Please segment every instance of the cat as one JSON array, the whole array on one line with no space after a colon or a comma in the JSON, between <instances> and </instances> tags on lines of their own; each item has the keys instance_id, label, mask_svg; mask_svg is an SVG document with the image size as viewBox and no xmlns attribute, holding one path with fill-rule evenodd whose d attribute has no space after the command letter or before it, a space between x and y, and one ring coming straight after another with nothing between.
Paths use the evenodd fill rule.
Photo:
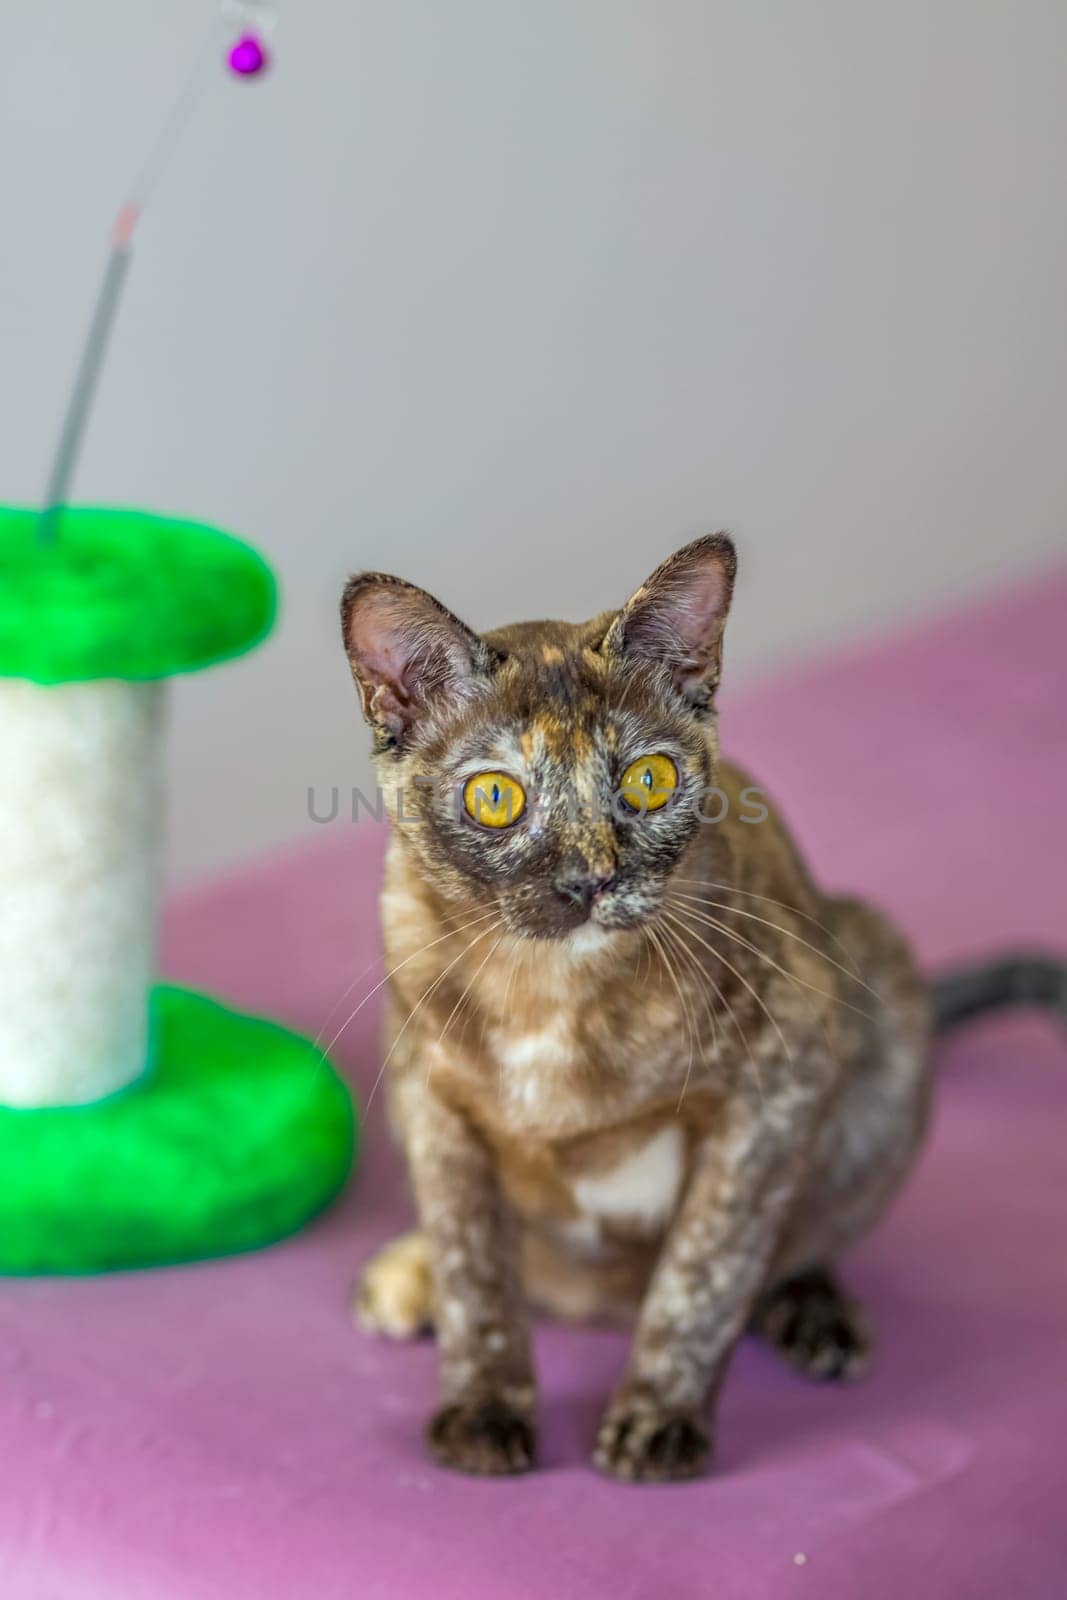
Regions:
<instances>
[{"instance_id":1,"label":"cat","mask_svg":"<svg viewBox=\"0 0 1067 1600\"><path fill-rule=\"evenodd\" d=\"M717 533L689 544L663 563L625 605L585 623L526 622L478 636L425 591L379 572L352 577L341 601L344 644L373 738L377 773L392 826L382 903L388 981L386 1065L391 1111L405 1149L421 1226L383 1250L364 1270L357 1307L366 1326L398 1337L436 1330L443 1400L426 1434L433 1457L453 1470L489 1474L524 1472L536 1463L537 1428L528 1311L634 1325L629 1362L607 1405L592 1454L599 1470L625 1480L683 1479L702 1471L713 1444L713 1405L738 1338L748 1328L812 1378L849 1379L866 1370L872 1343L867 1317L837 1281L835 1258L876 1223L911 1168L928 1118L932 1027L1017 998L1065 1003L1062 967L1022 959L929 988L900 932L873 906L818 890L778 814L746 775L719 756L715 701L737 558L729 536Z\"/></svg>"}]
</instances>

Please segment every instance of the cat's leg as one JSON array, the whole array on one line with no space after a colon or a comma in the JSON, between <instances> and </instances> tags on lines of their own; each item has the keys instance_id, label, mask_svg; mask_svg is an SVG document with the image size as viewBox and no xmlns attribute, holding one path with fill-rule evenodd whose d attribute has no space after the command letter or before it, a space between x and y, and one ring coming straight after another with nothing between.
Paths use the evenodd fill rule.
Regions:
<instances>
[{"instance_id":1,"label":"cat's leg","mask_svg":"<svg viewBox=\"0 0 1067 1600\"><path fill-rule=\"evenodd\" d=\"M837 1092L821 1116L803 1192L789 1218L771 1268L769 1284L756 1306L752 1327L794 1366L815 1379L854 1378L869 1369L872 1350L871 1326L860 1306L843 1292L827 1266L875 1225L907 1176L920 1144L928 1114L931 1082L927 991L904 940L877 910L853 899L827 901L826 916L842 949L862 976L863 983L841 984L849 1006L837 1016L837 1051L842 1072Z\"/></svg>"},{"instance_id":2,"label":"cat's leg","mask_svg":"<svg viewBox=\"0 0 1067 1600\"><path fill-rule=\"evenodd\" d=\"M535 1416L536 1395L525 1303L520 1281L514 1223L501 1191L490 1150L464 1118L440 1102L416 1073L397 1092L403 1134L432 1277L443 1404L429 1424L426 1438L437 1461L458 1471L489 1475L521 1472L533 1467L536 1447Z\"/></svg>"},{"instance_id":3,"label":"cat's leg","mask_svg":"<svg viewBox=\"0 0 1067 1600\"><path fill-rule=\"evenodd\" d=\"M801 1187L798 1152L803 1146L812 1107L797 1099L786 1114L769 1121L756 1106L735 1107L735 1125L726 1136L706 1137L697 1148L685 1196L666 1239L641 1310L626 1374L611 1400L597 1438L593 1461L602 1471L624 1479L650 1481L691 1477L700 1472L711 1449L710 1405L720 1385L733 1347L747 1324L766 1274L787 1212ZM786 1138L772 1130L789 1126Z\"/></svg>"},{"instance_id":4,"label":"cat's leg","mask_svg":"<svg viewBox=\"0 0 1067 1600\"><path fill-rule=\"evenodd\" d=\"M850 1379L864 1375L870 1365L871 1335L868 1319L857 1302L846 1295L830 1270L814 1267L782 1280L759 1297L749 1327L804 1375L821 1380Z\"/></svg>"},{"instance_id":5,"label":"cat's leg","mask_svg":"<svg viewBox=\"0 0 1067 1600\"><path fill-rule=\"evenodd\" d=\"M367 1331L396 1339L414 1339L432 1331L434 1323L433 1293L428 1240L423 1231L415 1230L399 1236L381 1248L364 1267L355 1289L352 1308L355 1318Z\"/></svg>"}]
</instances>

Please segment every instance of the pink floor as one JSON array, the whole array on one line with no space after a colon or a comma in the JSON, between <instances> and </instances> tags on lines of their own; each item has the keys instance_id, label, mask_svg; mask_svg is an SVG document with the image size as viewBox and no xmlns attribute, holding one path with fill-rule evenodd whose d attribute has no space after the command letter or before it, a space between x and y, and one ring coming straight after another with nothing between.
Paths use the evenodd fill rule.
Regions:
<instances>
[{"instance_id":1,"label":"pink floor","mask_svg":"<svg viewBox=\"0 0 1067 1600\"><path fill-rule=\"evenodd\" d=\"M537 1335L544 1394L544 1471L524 1481L482 1482L445 1476L424 1460L419 1431L434 1394L433 1349L382 1346L349 1327L345 1296L356 1265L409 1215L377 1098L368 1113L360 1174L343 1203L299 1238L256 1256L196 1267L84 1281L6 1281L0 1290L0 1600L578 1600L806 1595L832 1600L907 1596L1057 1600L1067 1592L1067 1275L1064 1252L1067 1049L1047 1024L1016 1018L977 1025L944 1050L939 1117L921 1168L888 1224L854 1256L849 1275L876 1315L883 1343L876 1377L844 1393L807 1386L754 1347L742 1348L724 1397L718 1470L706 1482L654 1489L615 1486L593 1475L585 1459L598 1408L625 1353L616 1334L545 1327ZM997 601L831 659L725 701L724 740L782 799L824 880L865 890L893 909L931 965L1017 941L1067 946L1067 573ZM305 849L207 887L173 906L166 930L165 971L310 1031L333 1030L374 980L350 981L375 959L379 834L336 824ZM373 1001L344 1034L335 1055L365 1097L377 1070Z\"/></svg>"}]
</instances>

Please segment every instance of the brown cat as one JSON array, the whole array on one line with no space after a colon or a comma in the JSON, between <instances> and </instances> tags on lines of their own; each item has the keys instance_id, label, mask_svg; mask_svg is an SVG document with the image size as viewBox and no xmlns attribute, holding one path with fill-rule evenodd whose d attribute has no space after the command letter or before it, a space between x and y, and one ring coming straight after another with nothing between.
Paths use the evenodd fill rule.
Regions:
<instances>
[{"instance_id":1,"label":"brown cat","mask_svg":"<svg viewBox=\"0 0 1067 1600\"><path fill-rule=\"evenodd\" d=\"M382 904L389 982L387 1063L393 1112L406 1149L422 1230L388 1247L365 1269L358 1306L368 1326L401 1337L436 1327L444 1401L428 1430L438 1460L464 1472L518 1472L534 1464L537 1423L526 1306L576 1318L628 1317L636 1327L629 1364L608 1405L594 1448L596 1466L625 1479L670 1479L697 1473L709 1452L711 1405L738 1337L750 1326L810 1376L841 1379L862 1371L870 1352L866 1321L832 1276L833 1259L876 1221L908 1172L922 1134L929 1100L930 998L903 939L873 907L823 895L811 881L781 820L718 751L714 699L735 572L734 546L722 533L690 544L662 565L623 608L583 624L523 623L479 637L422 590L380 573L352 578L342 600L345 646L375 740L377 770L393 825ZM1063 983L1059 969L1012 963L944 990L946 1019Z\"/></svg>"}]
</instances>

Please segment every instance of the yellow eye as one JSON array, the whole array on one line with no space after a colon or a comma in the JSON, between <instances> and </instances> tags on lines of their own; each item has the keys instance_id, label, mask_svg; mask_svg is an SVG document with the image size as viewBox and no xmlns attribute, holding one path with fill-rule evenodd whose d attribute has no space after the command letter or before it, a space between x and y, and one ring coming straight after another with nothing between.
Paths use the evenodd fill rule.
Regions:
<instances>
[{"instance_id":1,"label":"yellow eye","mask_svg":"<svg viewBox=\"0 0 1067 1600\"><path fill-rule=\"evenodd\" d=\"M621 798L628 809L635 811L656 811L666 804L678 784L678 771L673 761L663 754L653 754L642 757L630 765L623 774L620 785Z\"/></svg>"},{"instance_id":2,"label":"yellow eye","mask_svg":"<svg viewBox=\"0 0 1067 1600\"><path fill-rule=\"evenodd\" d=\"M517 821L525 809L526 797L522 786L512 778L500 772L488 771L472 776L464 785L463 798L466 811L480 825L495 829L504 828Z\"/></svg>"}]
</instances>

